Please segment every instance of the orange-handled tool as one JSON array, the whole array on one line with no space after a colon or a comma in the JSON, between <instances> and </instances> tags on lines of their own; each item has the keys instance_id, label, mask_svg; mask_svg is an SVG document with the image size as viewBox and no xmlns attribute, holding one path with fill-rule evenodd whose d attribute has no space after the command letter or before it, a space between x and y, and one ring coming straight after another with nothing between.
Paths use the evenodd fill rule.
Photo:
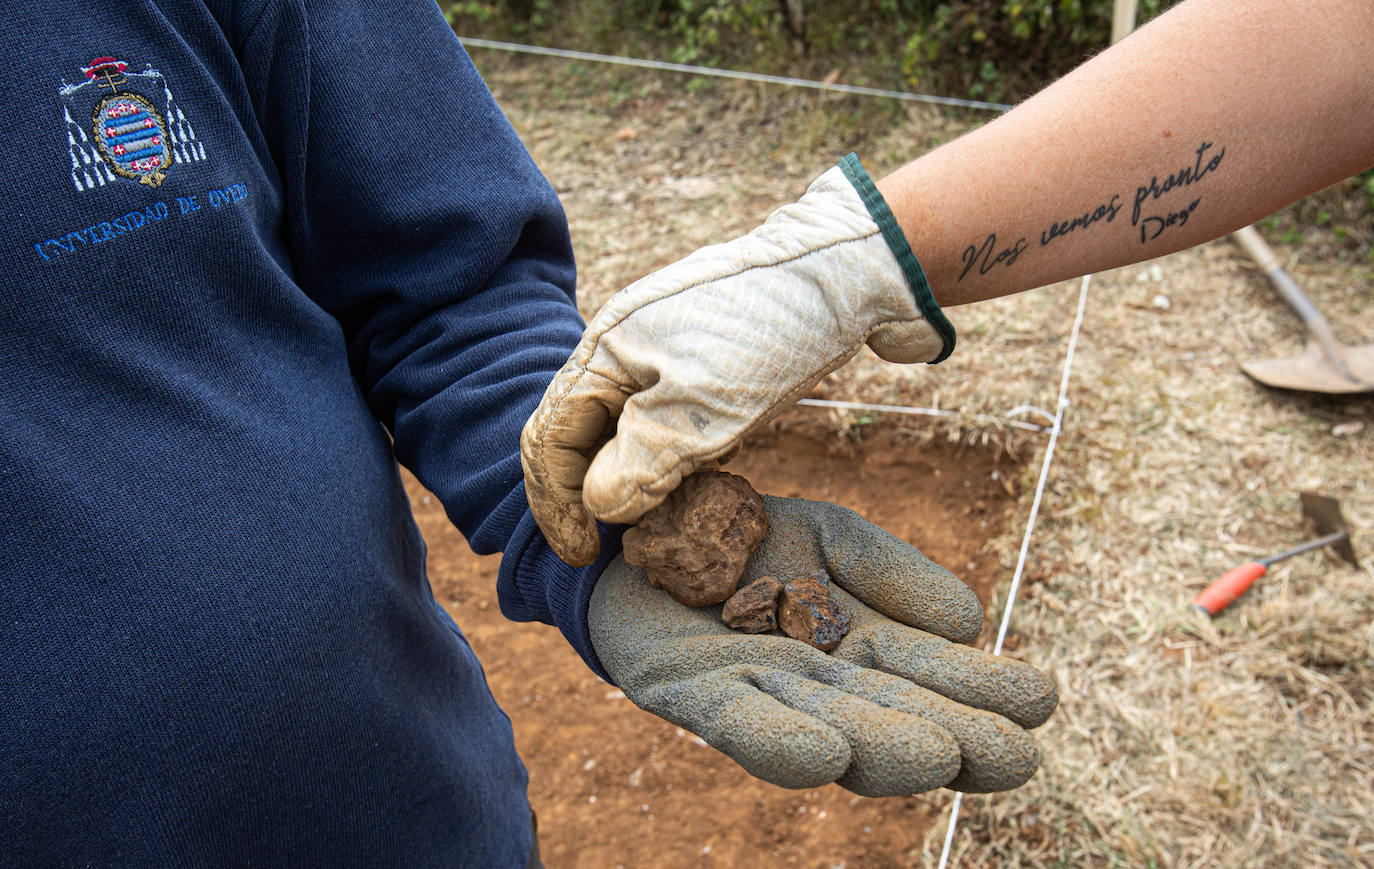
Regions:
<instances>
[{"instance_id":1,"label":"orange-handled tool","mask_svg":"<svg viewBox=\"0 0 1374 869\"><path fill-rule=\"evenodd\" d=\"M1193 600L1193 605L1210 616L1214 616L1241 596L1259 578L1265 575L1272 564L1312 550L1335 544L1338 555L1353 564L1358 565L1337 500L1310 493L1300 493L1303 514L1313 519L1319 532L1330 532L1321 537L1272 556L1243 564L1230 570L1209 585Z\"/></svg>"},{"instance_id":2,"label":"orange-handled tool","mask_svg":"<svg viewBox=\"0 0 1374 869\"><path fill-rule=\"evenodd\" d=\"M1270 565L1283 560L1348 538L1348 532L1340 531L1317 539L1296 548L1262 559L1243 564L1228 571L1212 583L1194 599L1193 605L1213 617L1241 596L1259 578L1266 574Z\"/></svg>"}]
</instances>

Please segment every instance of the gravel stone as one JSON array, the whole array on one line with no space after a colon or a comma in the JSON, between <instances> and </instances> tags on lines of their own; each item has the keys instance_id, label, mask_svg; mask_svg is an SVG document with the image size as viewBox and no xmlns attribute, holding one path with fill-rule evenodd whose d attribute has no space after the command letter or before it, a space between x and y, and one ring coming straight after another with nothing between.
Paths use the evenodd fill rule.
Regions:
<instances>
[{"instance_id":1,"label":"gravel stone","mask_svg":"<svg viewBox=\"0 0 1374 869\"><path fill-rule=\"evenodd\" d=\"M730 627L746 633L761 633L770 631L777 627L777 602L783 585L775 578L764 576L742 588L726 601L722 609L722 620Z\"/></svg>"},{"instance_id":2,"label":"gravel stone","mask_svg":"<svg viewBox=\"0 0 1374 869\"><path fill-rule=\"evenodd\" d=\"M783 585L778 606L778 621L784 633L824 651L833 650L848 632L850 627L849 619L829 592L827 577L822 574L791 579Z\"/></svg>"}]
</instances>

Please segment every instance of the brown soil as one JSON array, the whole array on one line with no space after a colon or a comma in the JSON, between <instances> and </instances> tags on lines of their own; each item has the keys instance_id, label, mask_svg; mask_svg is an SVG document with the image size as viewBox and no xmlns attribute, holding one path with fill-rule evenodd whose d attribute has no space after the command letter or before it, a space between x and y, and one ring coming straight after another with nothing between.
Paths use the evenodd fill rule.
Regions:
<instances>
[{"instance_id":1,"label":"brown soil","mask_svg":"<svg viewBox=\"0 0 1374 869\"><path fill-rule=\"evenodd\" d=\"M916 865L925 833L943 800L921 797L866 799L834 786L793 792L759 781L689 733L635 707L617 690L593 675L552 626L508 622L501 616L494 595L498 557L474 557L444 516L438 501L410 480L415 513L429 545L429 573L436 595L456 618L483 662L494 694L513 719L517 743L531 775L530 798L539 816L542 857L550 868L738 866L873 867ZM799 408L757 437L729 469L747 477L761 492L831 501L851 507L963 576L983 599L1004 572L982 545L1001 531L1015 500L1000 480L1019 478L1019 467L984 450L917 444L895 427L867 426L861 443L829 436L817 412Z\"/></svg>"}]
</instances>

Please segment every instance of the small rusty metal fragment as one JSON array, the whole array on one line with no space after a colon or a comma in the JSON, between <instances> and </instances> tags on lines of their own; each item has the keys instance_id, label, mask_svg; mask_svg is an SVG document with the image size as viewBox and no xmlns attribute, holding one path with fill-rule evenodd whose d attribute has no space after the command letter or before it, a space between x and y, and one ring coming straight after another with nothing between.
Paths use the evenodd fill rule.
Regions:
<instances>
[{"instance_id":1,"label":"small rusty metal fragment","mask_svg":"<svg viewBox=\"0 0 1374 869\"><path fill-rule=\"evenodd\" d=\"M726 601L722 609L722 619L730 628L749 633L760 633L772 630L777 627L777 601L783 585L775 578L766 576L758 579L742 588Z\"/></svg>"},{"instance_id":2,"label":"small rusty metal fragment","mask_svg":"<svg viewBox=\"0 0 1374 869\"><path fill-rule=\"evenodd\" d=\"M825 651L834 649L850 629L849 619L829 592L824 574L794 578L784 583L778 605L778 623L787 635Z\"/></svg>"},{"instance_id":3,"label":"small rusty metal fragment","mask_svg":"<svg viewBox=\"0 0 1374 869\"><path fill-rule=\"evenodd\" d=\"M629 563L644 568L651 585L662 588L686 606L699 607L723 602L733 594L749 558L769 531L761 497L743 477L719 471L701 471L688 477L661 505L648 512L638 525L624 533L624 556Z\"/></svg>"}]
</instances>

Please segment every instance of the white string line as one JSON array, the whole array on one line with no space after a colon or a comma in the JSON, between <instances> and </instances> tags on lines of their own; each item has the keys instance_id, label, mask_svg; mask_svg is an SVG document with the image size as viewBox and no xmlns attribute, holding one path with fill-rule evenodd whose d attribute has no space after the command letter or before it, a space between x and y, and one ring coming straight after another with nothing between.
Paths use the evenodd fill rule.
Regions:
<instances>
[{"instance_id":1,"label":"white string line","mask_svg":"<svg viewBox=\"0 0 1374 869\"><path fill-rule=\"evenodd\" d=\"M654 60L611 55L506 42L473 37L457 37L465 47L474 47L650 69L798 87L856 95L884 97L901 100L1002 112L1013 108L1008 104L923 94L773 75Z\"/></svg>"},{"instance_id":2,"label":"white string line","mask_svg":"<svg viewBox=\"0 0 1374 869\"><path fill-rule=\"evenodd\" d=\"M1058 437L1062 429L1064 412L1069 405L1067 393L1073 359L1085 311L1091 275L1085 275L1082 280L1077 310L1070 337L1062 373L1054 425L1051 430L1012 581L1008 590L1006 603L992 655L996 656L1001 654L1021 582L1031 540ZM951 804L948 826L938 867L945 869L951 850L963 797L963 792L957 792Z\"/></svg>"},{"instance_id":3,"label":"white string line","mask_svg":"<svg viewBox=\"0 0 1374 869\"><path fill-rule=\"evenodd\" d=\"M965 414L957 411L928 407L919 407L821 399L804 398L798 401L798 405L850 410L946 417L960 417L978 421L996 423L1035 432L1051 432L1052 426L1026 422L1011 418L1025 412L1039 412L1053 423L1053 418L1047 411L1030 405L1021 405L1009 411L1002 417L984 414Z\"/></svg>"}]
</instances>

